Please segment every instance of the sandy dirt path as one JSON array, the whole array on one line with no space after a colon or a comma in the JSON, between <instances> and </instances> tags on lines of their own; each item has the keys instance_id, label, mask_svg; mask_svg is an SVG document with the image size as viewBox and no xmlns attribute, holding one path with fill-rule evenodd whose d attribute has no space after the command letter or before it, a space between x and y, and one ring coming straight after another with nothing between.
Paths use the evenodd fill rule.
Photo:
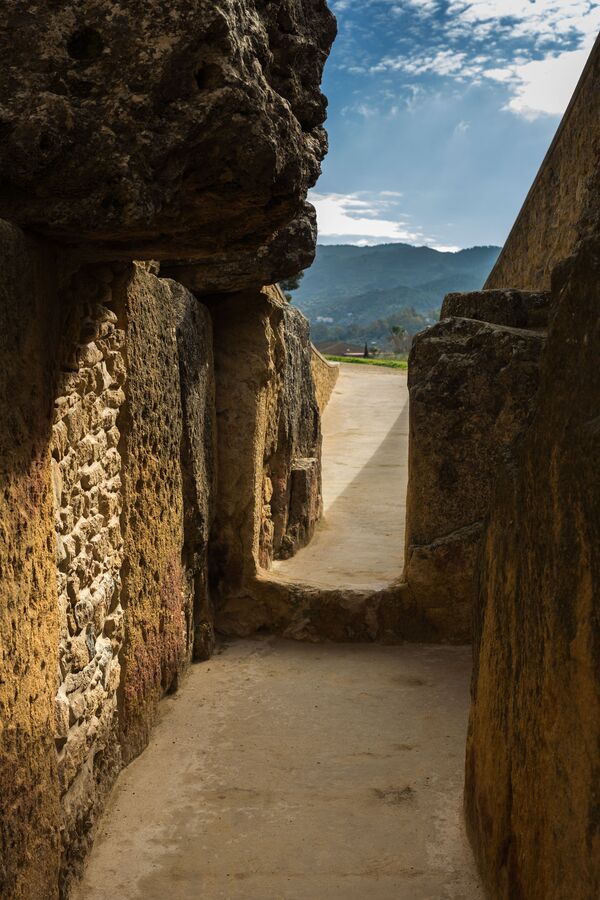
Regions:
<instances>
[{"instance_id":1,"label":"sandy dirt path","mask_svg":"<svg viewBox=\"0 0 600 900\"><path fill-rule=\"evenodd\" d=\"M383 587L401 575L403 566L408 454L408 393L406 372L380 367L342 363L339 379L323 418L323 484L324 516L311 543L290 560L274 562L273 572L287 579L331 586L345 585Z\"/></svg>"},{"instance_id":2,"label":"sandy dirt path","mask_svg":"<svg viewBox=\"0 0 600 900\"><path fill-rule=\"evenodd\" d=\"M165 700L148 749L122 774L101 825L83 883L75 894L76 900L103 900L110 895L125 900L367 900L483 900L461 824L461 799L471 651L455 647L304 644L265 638L234 643L207 663L194 666L178 694Z\"/></svg>"}]
</instances>

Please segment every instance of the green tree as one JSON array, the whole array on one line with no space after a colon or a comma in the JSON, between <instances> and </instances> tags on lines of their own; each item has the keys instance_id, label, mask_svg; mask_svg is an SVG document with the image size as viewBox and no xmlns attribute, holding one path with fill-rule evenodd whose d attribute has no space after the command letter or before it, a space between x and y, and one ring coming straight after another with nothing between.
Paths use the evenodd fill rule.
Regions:
<instances>
[{"instance_id":1,"label":"green tree","mask_svg":"<svg viewBox=\"0 0 600 900\"><path fill-rule=\"evenodd\" d=\"M289 303L292 299L292 292L298 289L301 281L304 276L304 272L302 271L297 274L279 282L279 285Z\"/></svg>"},{"instance_id":2,"label":"green tree","mask_svg":"<svg viewBox=\"0 0 600 900\"><path fill-rule=\"evenodd\" d=\"M398 354L404 351L406 342L407 333L406 329L398 325L394 325L391 329L391 337L394 354Z\"/></svg>"}]
</instances>

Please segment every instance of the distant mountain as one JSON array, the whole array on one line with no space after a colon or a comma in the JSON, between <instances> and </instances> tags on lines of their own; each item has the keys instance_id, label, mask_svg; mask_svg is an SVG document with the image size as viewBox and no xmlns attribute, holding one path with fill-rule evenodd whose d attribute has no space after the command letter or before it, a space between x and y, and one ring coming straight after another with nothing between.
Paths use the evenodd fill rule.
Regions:
<instances>
[{"instance_id":1,"label":"distant mountain","mask_svg":"<svg viewBox=\"0 0 600 900\"><path fill-rule=\"evenodd\" d=\"M398 243L364 247L345 245L318 245L315 263L306 271L298 289L293 294L293 303L300 308L314 325L318 317L332 320L329 330L339 332L341 327L351 324L367 325L375 320L386 319L410 310L426 318L436 316L446 293L481 289L500 252L500 248L495 246L477 247L452 253Z\"/></svg>"}]
</instances>

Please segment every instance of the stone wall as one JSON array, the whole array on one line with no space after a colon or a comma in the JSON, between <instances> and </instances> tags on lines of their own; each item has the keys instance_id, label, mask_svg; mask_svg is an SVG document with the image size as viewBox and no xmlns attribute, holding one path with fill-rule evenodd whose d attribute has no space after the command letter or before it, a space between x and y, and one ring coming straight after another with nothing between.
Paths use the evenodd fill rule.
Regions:
<instances>
[{"instance_id":1,"label":"stone wall","mask_svg":"<svg viewBox=\"0 0 600 900\"><path fill-rule=\"evenodd\" d=\"M486 514L497 469L528 416L538 383L540 355L544 345L544 333L460 316L481 316L505 322L525 305L522 294L506 293L453 295L445 301L446 312L450 306L455 317L445 318L415 338L409 360L410 417L409 422L409 481L407 497L404 575L414 602L439 639L468 642L471 638L474 592L473 575Z\"/></svg>"},{"instance_id":2,"label":"stone wall","mask_svg":"<svg viewBox=\"0 0 600 900\"><path fill-rule=\"evenodd\" d=\"M207 299L213 320L214 332L219 481L211 553L212 583L218 600L217 623L229 632L232 618L239 617L241 630L247 631L255 605L254 586L258 570L268 567L275 556L290 554L309 540L321 510L320 458L321 446L320 419L311 375L309 329L305 318L284 300L279 289L269 288L260 293L250 292Z\"/></svg>"},{"instance_id":3,"label":"stone wall","mask_svg":"<svg viewBox=\"0 0 600 900\"><path fill-rule=\"evenodd\" d=\"M331 397L339 376L339 364L330 362L322 356L323 355L313 345L311 348L311 365L317 403L322 415Z\"/></svg>"},{"instance_id":4,"label":"stone wall","mask_svg":"<svg viewBox=\"0 0 600 900\"><path fill-rule=\"evenodd\" d=\"M315 256L316 216L305 195L318 176L327 144L320 79L336 26L325 0L282 0L276 4L230 0L175 0L166 6L134 0L120 8L100 0L53 4L10 0L0 34L0 213L14 224L0 223L0 475L0 777L0 895L15 900L53 900L67 894L93 835L95 821L119 768L145 747L163 693L175 689L191 658L206 659L213 650L214 631L208 555L217 499L239 504L232 518L250 530L226 534L231 547L216 545L237 566L294 550L309 538L320 509L320 434L306 322L271 289L268 302L259 285L298 273ZM246 372L230 403L221 393L219 402L238 430L222 419L225 440L246 445L251 456L221 474L217 494L216 419L211 316L182 283L199 295L238 291L249 300L245 320L257 319L260 331L248 342L235 321L218 320L221 371L230 345L242 349L232 366ZM132 261L160 259L176 281L158 277L158 265ZM224 476L232 479L233 491L223 489Z\"/></svg>"},{"instance_id":5,"label":"stone wall","mask_svg":"<svg viewBox=\"0 0 600 900\"><path fill-rule=\"evenodd\" d=\"M486 285L488 289L515 288L527 290L548 290L554 265L572 253L577 236L577 224L586 202L587 184L594 173L600 157L600 47L600 37L596 42L578 86L537 176Z\"/></svg>"},{"instance_id":6,"label":"stone wall","mask_svg":"<svg viewBox=\"0 0 600 900\"><path fill-rule=\"evenodd\" d=\"M322 511L321 472L321 424L312 371L312 352L309 324L299 310L289 305L277 287L276 302L281 312L278 334L285 353L280 374L278 390L272 415L277 424L276 441L265 454L263 479L266 489L271 485L270 516L273 525L272 534L261 547L261 557L269 564L272 558L288 558L309 542Z\"/></svg>"},{"instance_id":7,"label":"stone wall","mask_svg":"<svg viewBox=\"0 0 600 900\"><path fill-rule=\"evenodd\" d=\"M194 622L194 610L206 605L206 554L211 515L214 428L212 422L212 340L208 312L181 286L157 277L140 263L127 270L118 283L118 311L125 328L127 361L127 391L123 435L123 533L126 567L122 581L127 639L122 655L123 675L121 689L119 723L122 752L126 763L145 747L161 696L175 687L192 656L195 632L212 625L205 620ZM180 349L183 340L193 345L195 357L181 360Z\"/></svg>"},{"instance_id":8,"label":"stone wall","mask_svg":"<svg viewBox=\"0 0 600 900\"><path fill-rule=\"evenodd\" d=\"M208 584L208 541L213 516L215 422L211 319L206 309L181 285L156 277L146 264L59 266L53 249L25 237L19 230L0 222L0 249L4 275L1 290L0 399L5 425L0 443L2 477L0 551L2 677L0 681L2 805L0 855L0 894L15 900L50 900L65 895L81 866L106 796L121 767L145 747L161 696L173 689L193 656L203 660L212 652L214 634Z\"/></svg>"},{"instance_id":9,"label":"stone wall","mask_svg":"<svg viewBox=\"0 0 600 900\"><path fill-rule=\"evenodd\" d=\"M589 900L600 895L600 474L600 318L600 174L596 175L580 230L582 238L573 255L554 270L552 295L555 310L542 363L540 388L531 422L513 453L511 465L501 465L491 505L479 568L473 698L467 752L465 804L469 830L489 895L496 900Z\"/></svg>"},{"instance_id":10,"label":"stone wall","mask_svg":"<svg viewBox=\"0 0 600 900\"><path fill-rule=\"evenodd\" d=\"M3 263L0 284L0 485L0 797L0 896L17 900L51 900L55 897L60 855L60 794L55 746L55 701L58 678L59 615L55 558L54 517L49 450L61 314L59 299L60 279L54 250L24 236L18 229L0 221L0 257Z\"/></svg>"},{"instance_id":11,"label":"stone wall","mask_svg":"<svg viewBox=\"0 0 600 900\"><path fill-rule=\"evenodd\" d=\"M64 297L61 370L56 393L50 448L55 520L59 631L58 654L60 673L56 702L56 743L63 812L63 845L70 860L84 853L98 796L114 778L120 766L120 753L116 743L117 690L121 680L119 656L123 645L123 614L120 579L124 553L121 517L123 503L121 433L125 383L124 334L113 308L112 269L86 268L72 278Z\"/></svg>"}]
</instances>

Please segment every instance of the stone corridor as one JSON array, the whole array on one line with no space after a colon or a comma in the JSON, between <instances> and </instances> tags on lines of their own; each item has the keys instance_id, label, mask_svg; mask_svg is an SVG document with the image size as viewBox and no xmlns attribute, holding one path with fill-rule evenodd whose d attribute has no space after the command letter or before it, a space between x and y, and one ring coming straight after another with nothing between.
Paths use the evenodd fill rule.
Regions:
<instances>
[{"instance_id":1,"label":"stone corridor","mask_svg":"<svg viewBox=\"0 0 600 900\"><path fill-rule=\"evenodd\" d=\"M224 644L212 661L194 667L178 693L163 702L161 720L146 751L121 776L103 820L77 899L101 900L109 882L124 900L191 900L197 898L319 900L324 897L351 900L479 900L481 896L464 830L461 812L471 650L466 647L302 644L269 637ZM384 583L400 573L406 479L408 401L405 372L345 365L324 418L324 484L325 518L310 546L277 568L278 577L292 569L294 577L325 583Z\"/></svg>"},{"instance_id":2,"label":"stone corridor","mask_svg":"<svg viewBox=\"0 0 600 900\"><path fill-rule=\"evenodd\" d=\"M367 296L377 291L382 337L402 304L440 308L440 319L412 338L407 386L403 373L344 368L325 421L325 521L322 513L322 417L338 372L311 345L310 323L285 294L317 257L318 221L311 199L328 147L322 75L338 27L326 0L173 0L168 3L7 0L0 30L0 680L0 899L9 900L382 900L598 900L600 896L600 366L600 38L589 2L589 32L547 52L588 62L486 284L438 277L433 247L419 249L434 267L414 296L410 265L386 284L366 265L363 295L350 261L320 294L335 326L348 283L356 324L369 323ZM527 174L522 155L497 143L506 166L481 169L488 188L513 203ZM469 4L428 3L437 19L464 21ZM391 139L383 149L392 181L407 175ZM428 131L417 109L401 139L408 148ZM497 21L511 46L525 14ZM367 199L335 208L360 222ZM484 142L498 131L488 115L477 132ZM368 165L379 166L381 142L375 141ZM521 94L515 79L498 86Z\"/></svg>"}]
</instances>

